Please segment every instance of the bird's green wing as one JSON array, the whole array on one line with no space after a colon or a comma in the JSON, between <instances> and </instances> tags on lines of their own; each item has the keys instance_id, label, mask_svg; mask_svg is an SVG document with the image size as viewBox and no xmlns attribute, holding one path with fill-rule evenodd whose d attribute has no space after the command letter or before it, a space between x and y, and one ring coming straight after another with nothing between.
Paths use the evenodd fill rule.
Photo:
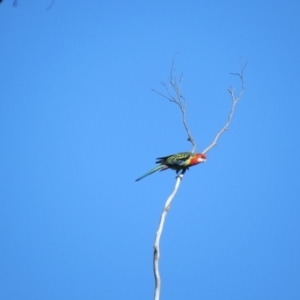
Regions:
<instances>
[{"instance_id":1,"label":"bird's green wing","mask_svg":"<svg viewBox=\"0 0 300 300\"><path fill-rule=\"evenodd\" d=\"M194 154L191 152L183 152L164 157L157 158L157 163L160 163L172 166L179 166L177 167L184 166L186 162L186 161L190 159Z\"/></svg>"}]
</instances>

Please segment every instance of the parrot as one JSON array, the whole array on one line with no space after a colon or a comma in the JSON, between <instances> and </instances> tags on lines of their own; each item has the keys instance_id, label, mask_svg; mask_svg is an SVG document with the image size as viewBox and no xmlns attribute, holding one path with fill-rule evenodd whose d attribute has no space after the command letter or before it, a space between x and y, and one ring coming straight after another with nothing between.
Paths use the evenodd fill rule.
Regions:
<instances>
[{"instance_id":1,"label":"parrot","mask_svg":"<svg viewBox=\"0 0 300 300\"><path fill-rule=\"evenodd\" d=\"M175 170L178 175L179 171L181 171L180 175L181 174L184 174L186 170L190 167L206 161L206 155L201 153L197 153L197 154L190 152L181 152L179 153L163 157L158 157L156 163L159 164L159 165L152 169L148 172L142 176L135 180L136 182L140 180L149 175L153 174L154 172L168 170L166 169L171 169Z\"/></svg>"}]
</instances>

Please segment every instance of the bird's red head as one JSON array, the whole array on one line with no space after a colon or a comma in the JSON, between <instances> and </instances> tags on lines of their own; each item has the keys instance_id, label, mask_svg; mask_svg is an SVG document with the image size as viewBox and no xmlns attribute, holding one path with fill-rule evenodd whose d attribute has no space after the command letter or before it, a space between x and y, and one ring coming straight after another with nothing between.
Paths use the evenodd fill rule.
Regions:
<instances>
[{"instance_id":1,"label":"bird's red head","mask_svg":"<svg viewBox=\"0 0 300 300\"><path fill-rule=\"evenodd\" d=\"M199 154L196 154L196 158L198 163L201 163L206 161L206 155L201 153L197 153Z\"/></svg>"}]
</instances>

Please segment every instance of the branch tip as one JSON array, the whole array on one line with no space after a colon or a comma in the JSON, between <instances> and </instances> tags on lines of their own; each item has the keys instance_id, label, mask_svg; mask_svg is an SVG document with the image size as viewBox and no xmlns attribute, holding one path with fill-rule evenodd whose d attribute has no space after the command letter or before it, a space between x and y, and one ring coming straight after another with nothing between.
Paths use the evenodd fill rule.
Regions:
<instances>
[{"instance_id":1,"label":"branch tip","mask_svg":"<svg viewBox=\"0 0 300 300\"><path fill-rule=\"evenodd\" d=\"M238 95L236 97L235 94L235 89L231 86L227 89L230 94L232 102L231 109L228 116L227 121L223 127L216 135L213 141L202 153L204 154L211 150L211 149L217 145L217 142L220 137L225 131L229 130L229 126L232 120L236 105L241 98L244 92L245 88L244 79L244 75L243 73L247 63L244 65L242 61L241 59L241 69L240 73L229 73L232 75L240 76L239 77L241 81L241 89Z\"/></svg>"},{"instance_id":2,"label":"branch tip","mask_svg":"<svg viewBox=\"0 0 300 300\"><path fill-rule=\"evenodd\" d=\"M179 106L180 110L182 114L182 120L184 128L188 136L188 141L192 143L192 148L191 152L195 152L196 147L196 143L192 136L190 131L187 125L186 118L186 112L187 102L184 96L182 95L181 90L181 84L183 80L183 71L181 74L179 78L179 82L178 82L176 77L175 62L177 54L178 53L176 53L173 59L171 66L170 74L168 78L168 84L164 82L161 82L161 83L165 89L166 94L164 94L153 89L150 89L155 92L164 98L165 98Z\"/></svg>"}]
</instances>

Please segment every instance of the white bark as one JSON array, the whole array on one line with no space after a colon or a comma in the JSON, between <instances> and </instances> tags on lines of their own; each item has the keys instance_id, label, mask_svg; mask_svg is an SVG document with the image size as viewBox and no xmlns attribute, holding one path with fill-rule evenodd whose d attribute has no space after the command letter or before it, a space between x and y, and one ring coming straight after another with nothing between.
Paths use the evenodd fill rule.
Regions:
<instances>
[{"instance_id":1,"label":"white bark","mask_svg":"<svg viewBox=\"0 0 300 300\"><path fill-rule=\"evenodd\" d=\"M183 173L177 176L175 186L171 194L168 198L165 204L160 220L155 240L154 247L153 265L155 281L155 288L154 299L159 300L160 296L161 286L161 280L159 270L160 248L160 241L166 216L170 208L171 203L175 196L179 187L181 181L183 177ZM181 89L182 75L181 75L178 83L176 79L174 66L175 58L174 58L171 69L169 81L173 94L166 83L162 83L166 90L167 96L153 89L153 91L172 102L178 105L182 113L182 118L183 124L188 136L188 141L192 142L192 148L191 152L195 152L196 147L196 143L191 134L187 125L186 120L186 101L185 97L181 93ZM231 96L232 103L230 112L228 116L227 121L220 131L216 135L213 141L202 153L205 154L215 146L217 145L217 142L221 135L227 130L228 130L235 110L236 105L242 96L245 89L243 72L246 66L241 61L241 73L231 73L232 75L236 75L240 77L242 87L240 92L237 97L235 97L234 90L231 86L228 90Z\"/></svg>"},{"instance_id":2,"label":"white bark","mask_svg":"<svg viewBox=\"0 0 300 300\"><path fill-rule=\"evenodd\" d=\"M243 72L246 66L246 63L244 66L242 62L241 63L241 73L231 73L232 75L236 75L240 77L241 83L241 90L237 97L235 97L234 90L231 86L228 90L230 94L232 102L231 109L227 119L227 121L220 131L217 133L213 141L202 153L205 154L215 146L217 145L217 142L220 137L224 132L228 130L235 110L236 105L241 98L243 94L245 89Z\"/></svg>"},{"instance_id":3,"label":"white bark","mask_svg":"<svg viewBox=\"0 0 300 300\"><path fill-rule=\"evenodd\" d=\"M154 251L153 264L155 280L156 283L155 288L154 300L159 300L160 297L161 283L160 275L159 270L160 248L160 241L166 216L170 208L171 203L175 196L179 187L182 177L183 179L183 174L177 176L175 186L171 194L168 198L164 206L163 212L162 212L157 232L156 231L156 236L154 244Z\"/></svg>"}]
</instances>

